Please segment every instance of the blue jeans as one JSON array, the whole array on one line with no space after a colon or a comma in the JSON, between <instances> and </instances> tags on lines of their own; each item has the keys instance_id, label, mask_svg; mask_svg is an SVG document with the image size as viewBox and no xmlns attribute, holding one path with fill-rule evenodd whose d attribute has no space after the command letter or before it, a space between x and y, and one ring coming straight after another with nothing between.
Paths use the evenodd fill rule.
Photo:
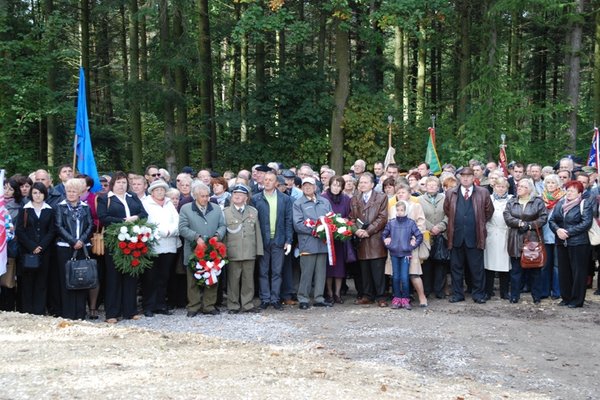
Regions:
<instances>
[{"instance_id":1,"label":"blue jeans","mask_svg":"<svg viewBox=\"0 0 600 400\"><path fill-rule=\"evenodd\" d=\"M393 272L392 282L393 296L400 298L409 298L409 257L399 257L391 256Z\"/></svg>"},{"instance_id":2,"label":"blue jeans","mask_svg":"<svg viewBox=\"0 0 600 400\"><path fill-rule=\"evenodd\" d=\"M546 263L541 271L541 297L546 298L551 296L560 297L560 291L558 279L558 263L556 245L545 243L547 258Z\"/></svg>"}]
</instances>

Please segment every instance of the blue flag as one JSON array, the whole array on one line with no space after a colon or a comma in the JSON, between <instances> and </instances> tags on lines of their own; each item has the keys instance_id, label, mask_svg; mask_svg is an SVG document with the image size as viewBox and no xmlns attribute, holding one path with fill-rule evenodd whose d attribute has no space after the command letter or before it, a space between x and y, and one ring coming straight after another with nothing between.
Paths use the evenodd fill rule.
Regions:
<instances>
[{"instance_id":1,"label":"blue flag","mask_svg":"<svg viewBox=\"0 0 600 400\"><path fill-rule=\"evenodd\" d=\"M598 168L600 167L600 154L599 150L600 138L598 127L594 127L594 133L593 138L587 162L587 166L592 166Z\"/></svg>"},{"instance_id":2,"label":"blue flag","mask_svg":"<svg viewBox=\"0 0 600 400\"><path fill-rule=\"evenodd\" d=\"M91 192L98 192L102 187L99 178L92 148L87 109L84 69L80 66L80 72L77 111L75 130L77 138L76 150L77 162L77 171L83 174L90 176L94 181L94 185L91 189Z\"/></svg>"}]
</instances>

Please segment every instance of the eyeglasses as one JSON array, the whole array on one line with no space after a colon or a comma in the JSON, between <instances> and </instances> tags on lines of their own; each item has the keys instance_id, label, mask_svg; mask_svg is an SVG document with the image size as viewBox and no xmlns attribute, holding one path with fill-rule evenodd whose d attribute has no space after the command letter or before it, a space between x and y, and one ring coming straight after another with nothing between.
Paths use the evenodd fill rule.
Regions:
<instances>
[{"instance_id":1,"label":"eyeglasses","mask_svg":"<svg viewBox=\"0 0 600 400\"><path fill-rule=\"evenodd\" d=\"M150 174L150 176L155 177L161 177L161 174L160 173L156 173L154 174Z\"/></svg>"}]
</instances>

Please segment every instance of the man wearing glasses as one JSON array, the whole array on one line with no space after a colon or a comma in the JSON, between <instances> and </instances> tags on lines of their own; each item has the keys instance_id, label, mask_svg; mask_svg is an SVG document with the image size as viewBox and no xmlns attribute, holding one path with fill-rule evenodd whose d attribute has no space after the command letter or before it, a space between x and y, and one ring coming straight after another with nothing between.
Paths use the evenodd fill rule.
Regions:
<instances>
[{"instance_id":1,"label":"man wearing glasses","mask_svg":"<svg viewBox=\"0 0 600 400\"><path fill-rule=\"evenodd\" d=\"M149 187L152 182L161 179L161 174L158 167L154 165L150 165L146 168L145 173L145 178Z\"/></svg>"}]
</instances>

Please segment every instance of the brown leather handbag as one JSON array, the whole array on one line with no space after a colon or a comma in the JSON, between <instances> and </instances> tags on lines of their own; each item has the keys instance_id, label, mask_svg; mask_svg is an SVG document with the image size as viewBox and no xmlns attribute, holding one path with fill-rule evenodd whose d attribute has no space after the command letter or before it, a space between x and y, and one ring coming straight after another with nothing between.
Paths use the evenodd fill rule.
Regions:
<instances>
[{"instance_id":1,"label":"brown leather handbag","mask_svg":"<svg viewBox=\"0 0 600 400\"><path fill-rule=\"evenodd\" d=\"M543 238L540 234L539 229L536 224L537 241L529 240L529 234L525 235L524 242L522 250L521 259L521 267L524 269L528 269L541 268L545 265L547 257L545 246Z\"/></svg>"}]
</instances>

